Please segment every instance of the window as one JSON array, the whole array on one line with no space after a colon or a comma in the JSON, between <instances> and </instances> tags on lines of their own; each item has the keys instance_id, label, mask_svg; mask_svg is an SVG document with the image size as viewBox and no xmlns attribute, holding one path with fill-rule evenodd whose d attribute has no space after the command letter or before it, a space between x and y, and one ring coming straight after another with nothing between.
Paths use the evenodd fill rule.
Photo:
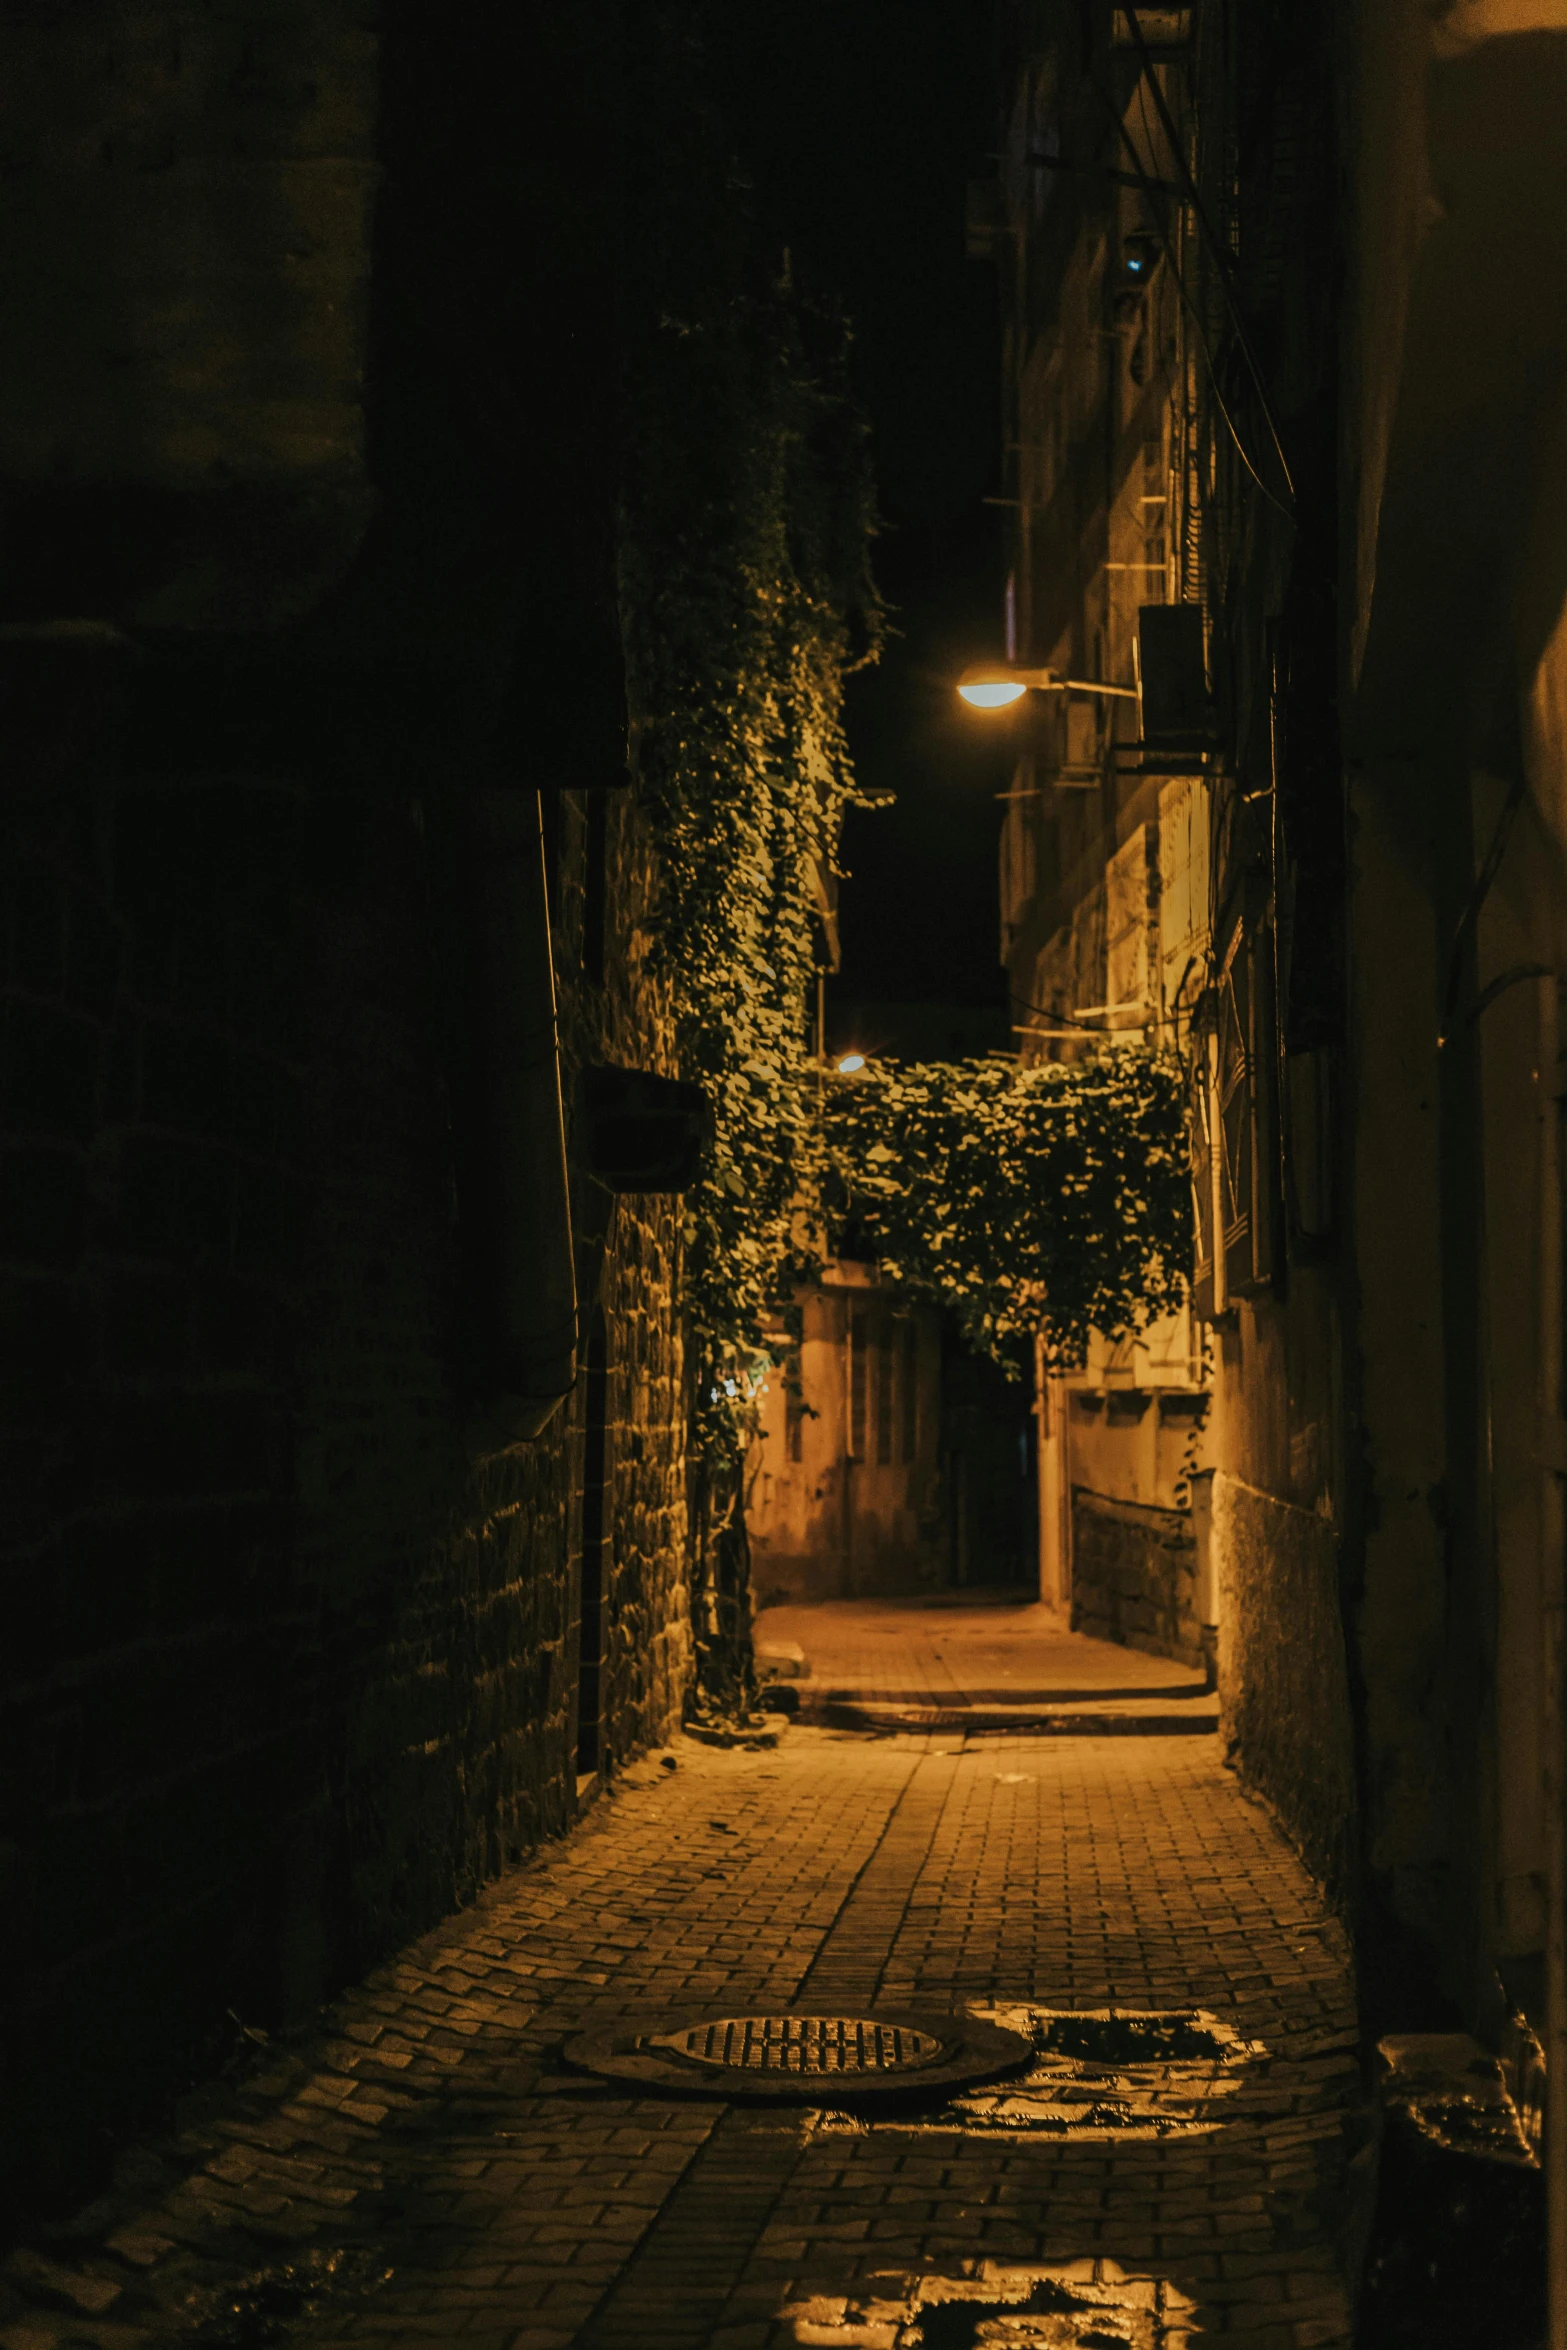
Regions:
<instances>
[{"instance_id":1,"label":"window","mask_svg":"<svg viewBox=\"0 0 1567 2350\"><path fill-rule=\"evenodd\" d=\"M1195 1303L1205 1319L1226 1311L1232 1297L1266 1289L1272 1278L1275 1210L1275 1153L1270 1081L1274 1065L1271 1019L1270 933L1261 925L1249 935L1245 923L1236 922L1193 1037L1192 1162L1196 1241Z\"/></svg>"}]
</instances>

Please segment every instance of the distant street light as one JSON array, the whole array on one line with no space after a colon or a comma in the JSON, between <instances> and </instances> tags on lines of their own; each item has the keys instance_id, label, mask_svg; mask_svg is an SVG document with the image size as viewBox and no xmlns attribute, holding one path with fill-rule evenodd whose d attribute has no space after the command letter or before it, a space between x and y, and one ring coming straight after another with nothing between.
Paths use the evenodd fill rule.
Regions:
<instances>
[{"instance_id":1,"label":"distant street light","mask_svg":"<svg viewBox=\"0 0 1567 2350\"><path fill-rule=\"evenodd\" d=\"M1027 691L1094 693L1113 697L1137 699L1137 687L1062 677L1050 669L1019 667L1002 662L980 662L967 667L958 682L957 692L972 707L987 710L1006 708L1017 703Z\"/></svg>"},{"instance_id":2,"label":"distant street light","mask_svg":"<svg viewBox=\"0 0 1567 2350\"><path fill-rule=\"evenodd\" d=\"M864 1055L857 1052L852 1052L840 1058L836 1065L837 1074L853 1074L863 1069L866 1064Z\"/></svg>"}]
</instances>

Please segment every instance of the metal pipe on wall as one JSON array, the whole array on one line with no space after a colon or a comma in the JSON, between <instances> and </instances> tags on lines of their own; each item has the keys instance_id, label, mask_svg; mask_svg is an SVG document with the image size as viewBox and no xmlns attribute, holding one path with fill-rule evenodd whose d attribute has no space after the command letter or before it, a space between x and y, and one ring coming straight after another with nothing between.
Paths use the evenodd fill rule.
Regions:
<instances>
[{"instance_id":1,"label":"metal pipe on wall","mask_svg":"<svg viewBox=\"0 0 1567 2350\"><path fill-rule=\"evenodd\" d=\"M1567 1509L1564 1505L1563 1336L1560 1049L1557 975L1539 978L1538 1098L1540 1199L1539 1268L1539 1425L1541 1563L1545 1680L1546 1967L1546 2083L1544 2164L1547 2206L1548 2340L1551 2350L1567 2350L1567 1784Z\"/></svg>"},{"instance_id":2,"label":"metal pipe on wall","mask_svg":"<svg viewBox=\"0 0 1567 2350\"><path fill-rule=\"evenodd\" d=\"M541 804L537 791L480 785L453 789L440 797L437 821L444 842L454 1070L452 1109L468 1335L483 1407L486 1440L499 1448L538 1436L576 1382L577 1306Z\"/></svg>"}]
</instances>

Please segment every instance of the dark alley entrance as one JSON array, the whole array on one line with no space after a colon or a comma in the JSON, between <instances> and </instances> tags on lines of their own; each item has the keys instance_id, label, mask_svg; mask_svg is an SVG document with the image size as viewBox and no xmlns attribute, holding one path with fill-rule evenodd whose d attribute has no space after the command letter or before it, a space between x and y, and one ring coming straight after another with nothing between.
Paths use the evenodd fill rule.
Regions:
<instances>
[{"instance_id":1,"label":"dark alley entrance","mask_svg":"<svg viewBox=\"0 0 1567 2350\"><path fill-rule=\"evenodd\" d=\"M416 2350L1567 2350L1567 240L1567 0L763 0L551 0L526 8L37 1L0 13L6 357L0 415L0 2350Z\"/></svg>"}]
</instances>

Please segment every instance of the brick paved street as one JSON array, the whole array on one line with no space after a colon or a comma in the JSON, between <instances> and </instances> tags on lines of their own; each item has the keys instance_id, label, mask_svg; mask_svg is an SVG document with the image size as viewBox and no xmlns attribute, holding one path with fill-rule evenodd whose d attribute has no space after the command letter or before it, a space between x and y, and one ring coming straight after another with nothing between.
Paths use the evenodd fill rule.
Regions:
<instances>
[{"instance_id":1,"label":"brick paved street","mask_svg":"<svg viewBox=\"0 0 1567 2350\"><path fill-rule=\"evenodd\" d=\"M1189 1666L1069 1631L1063 1616L1012 1586L902 1600L857 1600L763 1610L756 1623L758 1668L763 1680L794 1690L800 1720L838 1729L951 1730L1053 1728L1064 1734L1209 1734L1218 1728L1218 1698Z\"/></svg>"},{"instance_id":2,"label":"brick paved street","mask_svg":"<svg viewBox=\"0 0 1567 2350\"><path fill-rule=\"evenodd\" d=\"M1187 1690L1194 1682L1191 1667L1070 1631L1062 1614L1012 1586L993 1590L953 1593L916 1601L851 1600L763 1610L756 1626L759 1661L776 1651L790 1664L796 1651L801 1684L811 1693L938 1705L1086 1693Z\"/></svg>"},{"instance_id":3,"label":"brick paved street","mask_svg":"<svg viewBox=\"0 0 1567 2350\"><path fill-rule=\"evenodd\" d=\"M782 2350L783 2344L1184 2343L1189 2333L1270 2350L1348 2343L1347 2305L1336 2259L1359 2123L1347 1944L1263 1810L1244 1799L1211 1737L860 1736L795 1726L773 1752L681 1746L626 1773L575 1830L339 2002L320 2036L264 2051L242 2084L213 2090L178 2141L124 2161L113 2196L11 2261L0 2289L0 2350L311 2340L408 2350L451 2339L469 2350ZM559 2051L574 2030L656 2007L832 2010L870 2001L950 2009L965 2001L1062 2009L1201 2009L1254 2047L1214 2097L1217 2126L1182 2134L989 2126L958 2113L848 2116L643 2094L567 2070ZM986 2303L1056 2312L976 2335Z\"/></svg>"}]
</instances>

